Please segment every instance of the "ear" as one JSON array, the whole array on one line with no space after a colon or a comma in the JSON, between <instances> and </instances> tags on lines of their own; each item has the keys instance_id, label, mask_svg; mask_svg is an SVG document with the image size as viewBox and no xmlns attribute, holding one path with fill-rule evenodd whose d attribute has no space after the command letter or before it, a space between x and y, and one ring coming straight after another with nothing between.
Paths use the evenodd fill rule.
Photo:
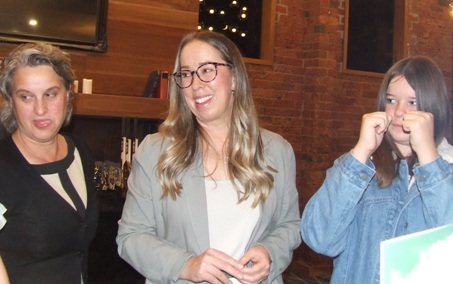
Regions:
<instances>
[{"instance_id":1,"label":"ear","mask_svg":"<svg viewBox=\"0 0 453 284\"><path fill-rule=\"evenodd\" d=\"M232 76L232 79L231 90L234 91L236 90L236 87L235 76Z\"/></svg>"}]
</instances>

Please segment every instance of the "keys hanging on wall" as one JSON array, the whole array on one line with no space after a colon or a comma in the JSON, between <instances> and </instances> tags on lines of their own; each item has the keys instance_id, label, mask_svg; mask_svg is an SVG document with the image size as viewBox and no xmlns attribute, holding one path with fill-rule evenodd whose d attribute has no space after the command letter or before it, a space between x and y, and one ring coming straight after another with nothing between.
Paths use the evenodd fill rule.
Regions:
<instances>
[{"instance_id":1,"label":"keys hanging on wall","mask_svg":"<svg viewBox=\"0 0 453 284\"><path fill-rule=\"evenodd\" d=\"M138 131L138 118L122 118L121 141L121 162L123 175L123 181L124 187L127 191L127 179L128 179L132 164L133 156L135 153L139 144Z\"/></svg>"},{"instance_id":2,"label":"keys hanging on wall","mask_svg":"<svg viewBox=\"0 0 453 284\"><path fill-rule=\"evenodd\" d=\"M122 118L121 139L121 153L120 157L122 166L123 166L127 163L132 163L133 156L137 149L139 143L139 139L138 118Z\"/></svg>"},{"instance_id":3,"label":"keys hanging on wall","mask_svg":"<svg viewBox=\"0 0 453 284\"><path fill-rule=\"evenodd\" d=\"M138 135L138 120L139 119L135 118L133 120L133 134L131 150L131 162L134 157L134 153L135 154L138 147L139 142Z\"/></svg>"}]
</instances>

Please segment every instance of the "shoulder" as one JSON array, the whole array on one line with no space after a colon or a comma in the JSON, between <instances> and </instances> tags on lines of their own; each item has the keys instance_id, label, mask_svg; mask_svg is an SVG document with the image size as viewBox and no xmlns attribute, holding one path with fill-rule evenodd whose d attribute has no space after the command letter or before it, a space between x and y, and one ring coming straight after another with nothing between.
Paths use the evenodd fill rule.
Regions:
<instances>
[{"instance_id":1,"label":"shoulder","mask_svg":"<svg viewBox=\"0 0 453 284\"><path fill-rule=\"evenodd\" d=\"M144 155L147 156L151 155L154 156L158 155L164 151L165 151L168 146L170 143L170 139L166 138L165 138L159 133L152 133L154 134L150 134L146 135L144 139L140 142L137 150L136 155L140 156Z\"/></svg>"},{"instance_id":2,"label":"shoulder","mask_svg":"<svg viewBox=\"0 0 453 284\"><path fill-rule=\"evenodd\" d=\"M146 135L144 139L143 138L143 143L154 144L158 143L162 143L165 139L166 140L159 132L155 132L157 133L154 133Z\"/></svg>"},{"instance_id":3,"label":"shoulder","mask_svg":"<svg viewBox=\"0 0 453 284\"><path fill-rule=\"evenodd\" d=\"M166 138L164 138L159 132L151 134L146 135L142 142L140 142L139 146L143 147L152 148L159 148L163 147L166 148L170 142L170 140Z\"/></svg>"},{"instance_id":4,"label":"shoulder","mask_svg":"<svg viewBox=\"0 0 453 284\"><path fill-rule=\"evenodd\" d=\"M18 152L18 151L11 137L9 136L4 138L0 139L0 161L3 160L9 163L13 161L17 161L16 157Z\"/></svg>"},{"instance_id":5,"label":"shoulder","mask_svg":"<svg viewBox=\"0 0 453 284\"><path fill-rule=\"evenodd\" d=\"M66 140L68 144L68 151L74 151L75 148L82 162L83 167L88 170L86 171L88 172L92 172L92 168L94 172L94 159L92 155L91 151L88 145L84 140L79 137L73 135L67 134L62 134Z\"/></svg>"},{"instance_id":6,"label":"shoulder","mask_svg":"<svg viewBox=\"0 0 453 284\"><path fill-rule=\"evenodd\" d=\"M448 143L447 139L444 138L440 144L438 146L438 151L440 156L449 163L453 163L453 146Z\"/></svg>"},{"instance_id":7,"label":"shoulder","mask_svg":"<svg viewBox=\"0 0 453 284\"><path fill-rule=\"evenodd\" d=\"M74 143L76 147L79 146L87 147L87 143L84 140L77 136L71 134L65 133L61 133L61 134L66 140Z\"/></svg>"},{"instance_id":8,"label":"shoulder","mask_svg":"<svg viewBox=\"0 0 453 284\"><path fill-rule=\"evenodd\" d=\"M9 137L5 137L1 139L0 140L0 150L6 148L11 148L13 144L13 142L11 136L7 136Z\"/></svg>"},{"instance_id":9,"label":"shoulder","mask_svg":"<svg viewBox=\"0 0 453 284\"><path fill-rule=\"evenodd\" d=\"M68 144L73 143L76 149L79 151L80 155L85 156L91 157L91 153L88 145L84 140L77 136L65 133L60 134L63 135L66 140Z\"/></svg>"},{"instance_id":10,"label":"shoulder","mask_svg":"<svg viewBox=\"0 0 453 284\"><path fill-rule=\"evenodd\" d=\"M281 135L271 131L264 129L260 129L261 136L265 149L275 150L276 147L279 148L285 149L292 150L292 147L290 143L284 138Z\"/></svg>"},{"instance_id":11,"label":"shoulder","mask_svg":"<svg viewBox=\"0 0 453 284\"><path fill-rule=\"evenodd\" d=\"M292 162L290 161L295 161L295 155L292 147L290 143L284 138L279 134L265 129L261 129L261 137L263 144L264 150L266 154L275 166L282 164L287 164Z\"/></svg>"}]
</instances>

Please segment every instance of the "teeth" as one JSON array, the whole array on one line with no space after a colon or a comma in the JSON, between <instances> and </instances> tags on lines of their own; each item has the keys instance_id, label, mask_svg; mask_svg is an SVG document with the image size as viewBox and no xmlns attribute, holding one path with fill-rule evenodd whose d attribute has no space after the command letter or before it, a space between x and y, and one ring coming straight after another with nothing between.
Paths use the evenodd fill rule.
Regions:
<instances>
[{"instance_id":1,"label":"teeth","mask_svg":"<svg viewBox=\"0 0 453 284\"><path fill-rule=\"evenodd\" d=\"M200 98L195 100L195 102L199 104L203 103L212 98L212 94L211 96L208 96Z\"/></svg>"}]
</instances>

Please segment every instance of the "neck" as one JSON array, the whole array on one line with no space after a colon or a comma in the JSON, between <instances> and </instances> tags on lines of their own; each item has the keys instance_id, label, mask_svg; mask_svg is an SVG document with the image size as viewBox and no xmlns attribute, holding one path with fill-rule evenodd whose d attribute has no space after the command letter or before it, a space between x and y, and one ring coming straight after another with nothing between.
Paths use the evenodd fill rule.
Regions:
<instances>
[{"instance_id":1,"label":"neck","mask_svg":"<svg viewBox=\"0 0 453 284\"><path fill-rule=\"evenodd\" d=\"M62 159L66 156L67 152L67 148L63 137L60 135L55 136L54 138L48 141L44 142L40 142L32 140L22 135L16 131L12 136L14 142L25 159L31 164L44 164L54 162Z\"/></svg>"},{"instance_id":2,"label":"neck","mask_svg":"<svg viewBox=\"0 0 453 284\"><path fill-rule=\"evenodd\" d=\"M228 180L228 167L229 163L228 148L228 141L224 140L217 143L214 141L209 141L203 140L203 155L205 174L209 176L215 180Z\"/></svg>"}]
</instances>

